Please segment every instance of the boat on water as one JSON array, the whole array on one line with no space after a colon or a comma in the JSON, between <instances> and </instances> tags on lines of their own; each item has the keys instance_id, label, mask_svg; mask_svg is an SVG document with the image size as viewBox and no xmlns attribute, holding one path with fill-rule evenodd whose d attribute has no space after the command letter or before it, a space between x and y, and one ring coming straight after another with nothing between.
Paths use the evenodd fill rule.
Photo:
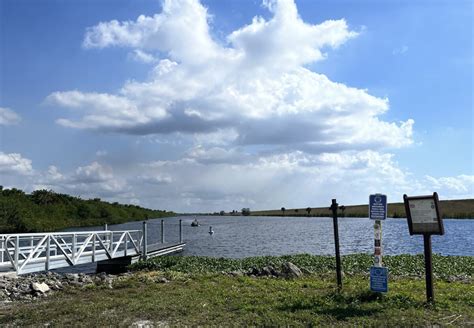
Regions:
<instances>
[{"instance_id":1,"label":"boat on water","mask_svg":"<svg viewBox=\"0 0 474 328\"><path fill-rule=\"evenodd\" d=\"M196 220L198 219L194 219L194 220L191 224L191 226L196 227L200 225L198 221Z\"/></svg>"}]
</instances>

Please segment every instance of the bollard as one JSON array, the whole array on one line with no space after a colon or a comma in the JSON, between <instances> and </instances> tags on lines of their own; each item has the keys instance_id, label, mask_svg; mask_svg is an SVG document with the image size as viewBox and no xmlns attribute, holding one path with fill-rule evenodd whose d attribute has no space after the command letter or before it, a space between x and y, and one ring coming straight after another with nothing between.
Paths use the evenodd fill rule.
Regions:
<instances>
[{"instance_id":1,"label":"bollard","mask_svg":"<svg viewBox=\"0 0 474 328\"><path fill-rule=\"evenodd\" d=\"M340 252L339 245L338 224L338 219L337 214L338 204L336 201L336 199L332 199L332 203L330 209L332 210L333 216L333 222L334 236L335 242L336 264L336 268L337 284L339 288L342 288L342 282L341 265Z\"/></svg>"},{"instance_id":2,"label":"bollard","mask_svg":"<svg viewBox=\"0 0 474 328\"><path fill-rule=\"evenodd\" d=\"M161 243L164 243L165 239L164 230L164 220L161 220Z\"/></svg>"},{"instance_id":3,"label":"bollard","mask_svg":"<svg viewBox=\"0 0 474 328\"><path fill-rule=\"evenodd\" d=\"M182 221L180 218L179 223L179 238L181 244L183 241L182 225Z\"/></svg>"},{"instance_id":4,"label":"bollard","mask_svg":"<svg viewBox=\"0 0 474 328\"><path fill-rule=\"evenodd\" d=\"M143 225L143 233L142 256L142 260L146 260L147 258L147 224L144 220Z\"/></svg>"}]
</instances>

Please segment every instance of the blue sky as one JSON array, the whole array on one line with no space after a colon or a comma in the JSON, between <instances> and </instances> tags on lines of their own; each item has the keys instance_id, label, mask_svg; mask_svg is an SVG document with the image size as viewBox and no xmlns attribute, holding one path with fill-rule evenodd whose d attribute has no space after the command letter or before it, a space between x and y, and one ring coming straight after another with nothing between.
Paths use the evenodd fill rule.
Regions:
<instances>
[{"instance_id":1,"label":"blue sky","mask_svg":"<svg viewBox=\"0 0 474 328\"><path fill-rule=\"evenodd\" d=\"M183 0L170 2L154 0L80 1L41 1L5 0L0 3L0 131L0 173L3 186L31 189L46 188L85 197L96 197L179 211L215 211L223 209L325 206L333 196L348 204L366 202L369 192L387 192L390 201L401 201L403 194L440 192L441 198L473 198L473 188L473 6L471 1L224 1Z\"/></svg>"}]
</instances>

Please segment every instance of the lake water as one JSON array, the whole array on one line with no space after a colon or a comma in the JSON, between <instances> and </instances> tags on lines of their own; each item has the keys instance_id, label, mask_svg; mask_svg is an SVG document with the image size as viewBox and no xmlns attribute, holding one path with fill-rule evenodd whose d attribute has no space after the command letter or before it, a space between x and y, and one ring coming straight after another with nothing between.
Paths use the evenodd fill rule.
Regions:
<instances>
[{"instance_id":1,"label":"lake water","mask_svg":"<svg viewBox=\"0 0 474 328\"><path fill-rule=\"evenodd\" d=\"M320 255L334 255L334 244L332 218L290 217L196 216L201 226L190 227L194 217L183 216L164 219L165 231L165 241L174 242L179 240L179 220L183 220L183 236L187 245L181 255L194 255L218 257L239 258L252 256L298 254L305 253ZM445 236L432 236L432 247L434 253L445 255L463 255L474 256L474 220L463 220L452 219L444 220ZM362 253L373 254L373 222L367 218L339 218L340 249L342 254ZM423 254L423 236L410 236L406 219L388 219L382 223L383 234L382 241L384 255L409 254ZM161 219L152 219L148 221L148 244L160 242ZM136 221L123 224L108 226L109 230L129 230L142 229L142 221ZM62 272L92 272L96 269L94 263L81 266L61 269ZM89 227L75 230L101 230L103 227ZM208 233L210 225L215 230L213 236Z\"/></svg>"}]
</instances>

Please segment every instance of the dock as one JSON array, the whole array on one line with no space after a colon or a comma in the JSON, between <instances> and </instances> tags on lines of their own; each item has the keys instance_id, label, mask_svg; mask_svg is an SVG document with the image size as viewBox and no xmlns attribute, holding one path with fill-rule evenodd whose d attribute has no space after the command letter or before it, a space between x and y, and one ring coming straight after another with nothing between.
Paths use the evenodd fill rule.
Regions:
<instances>
[{"instance_id":1,"label":"dock","mask_svg":"<svg viewBox=\"0 0 474 328\"><path fill-rule=\"evenodd\" d=\"M114 272L123 271L126 266L137 261L183 251L186 244L183 240L182 231L182 221L179 222L179 242L164 242L164 225L162 219L161 226L161 243L148 244L147 237L147 223L143 221L143 230L135 230L113 231L107 229L99 231L86 231L39 233L9 234L0 235L0 274L16 273L17 275L44 271L89 263L97 263L97 272L108 271Z\"/></svg>"}]
</instances>

